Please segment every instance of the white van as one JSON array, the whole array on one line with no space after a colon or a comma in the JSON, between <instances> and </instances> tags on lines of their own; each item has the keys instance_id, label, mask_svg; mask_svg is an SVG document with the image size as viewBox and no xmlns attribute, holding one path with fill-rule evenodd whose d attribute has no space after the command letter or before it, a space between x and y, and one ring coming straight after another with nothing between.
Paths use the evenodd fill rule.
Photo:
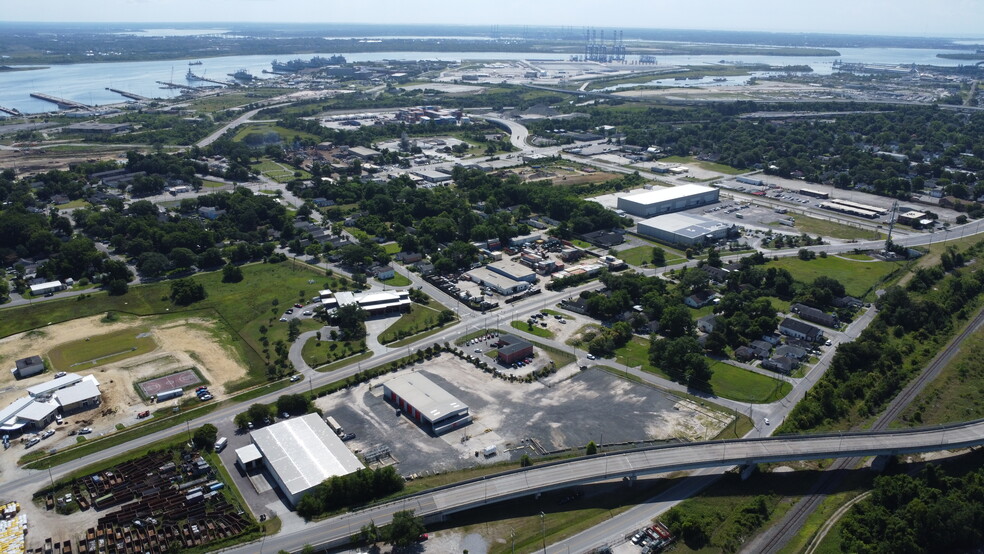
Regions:
<instances>
[{"instance_id":1,"label":"white van","mask_svg":"<svg viewBox=\"0 0 984 554\"><path fill-rule=\"evenodd\" d=\"M228 439L225 437L220 437L216 442L213 449L217 452L221 452L228 444Z\"/></svg>"}]
</instances>

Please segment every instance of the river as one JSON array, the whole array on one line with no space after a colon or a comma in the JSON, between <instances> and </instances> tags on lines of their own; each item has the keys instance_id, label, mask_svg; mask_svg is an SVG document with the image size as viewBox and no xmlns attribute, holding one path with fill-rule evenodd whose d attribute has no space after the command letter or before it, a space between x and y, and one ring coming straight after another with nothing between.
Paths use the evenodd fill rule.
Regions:
<instances>
[{"instance_id":1,"label":"river","mask_svg":"<svg viewBox=\"0 0 984 554\"><path fill-rule=\"evenodd\" d=\"M162 89L156 81L172 81L181 84L203 85L207 83L188 83L185 79L189 60L151 61L107 63L87 63L56 65L44 69L0 73L0 106L19 110L24 113L54 112L54 105L28 96L34 91L95 106L123 102L124 98L105 89L114 88L152 98L173 98L180 93L176 90ZM880 64L911 64L953 66L970 63L966 61L937 58L935 54L951 51L931 49L877 48L840 48L838 57L804 56L671 55L656 56L660 65L688 65L715 64L721 61L783 65L809 64L817 74L831 74L834 60ZM344 54L349 62L359 62L386 60L416 60L420 59L458 61L467 60L568 59L568 54L505 52L376 52ZM259 78L267 78L261 71L269 70L272 59L310 58L314 53L298 56L255 55L202 58L202 65L189 66L196 74L221 81L232 81L228 74L244 68ZM701 85L741 83L748 78L742 77L719 83L693 81ZM630 55L630 61L638 58Z\"/></svg>"}]
</instances>

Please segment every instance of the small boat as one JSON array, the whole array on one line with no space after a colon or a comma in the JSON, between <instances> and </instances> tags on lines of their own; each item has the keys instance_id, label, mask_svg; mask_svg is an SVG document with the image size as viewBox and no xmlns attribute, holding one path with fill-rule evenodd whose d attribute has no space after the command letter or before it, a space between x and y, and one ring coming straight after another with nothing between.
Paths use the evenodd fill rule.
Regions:
<instances>
[{"instance_id":1,"label":"small boat","mask_svg":"<svg viewBox=\"0 0 984 554\"><path fill-rule=\"evenodd\" d=\"M726 82L727 80L728 79L723 77L713 78L714 83L715 82Z\"/></svg>"},{"instance_id":2,"label":"small boat","mask_svg":"<svg viewBox=\"0 0 984 554\"><path fill-rule=\"evenodd\" d=\"M195 61L187 63L190 66L196 66L203 65L203 62L201 61Z\"/></svg>"}]
</instances>

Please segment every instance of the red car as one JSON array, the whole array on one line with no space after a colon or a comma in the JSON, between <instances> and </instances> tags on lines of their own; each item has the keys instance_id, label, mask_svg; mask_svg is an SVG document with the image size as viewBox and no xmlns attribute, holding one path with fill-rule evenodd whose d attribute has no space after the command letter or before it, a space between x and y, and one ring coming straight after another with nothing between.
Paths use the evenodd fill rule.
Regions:
<instances>
[{"instance_id":1,"label":"red car","mask_svg":"<svg viewBox=\"0 0 984 554\"><path fill-rule=\"evenodd\" d=\"M207 391L207 386L201 386L197 388L196 389L196 393Z\"/></svg>"},{"instance_id":2,"label":"red car","mask_svg":"<svg viewBox=\"0 0 984 554\"><path fill-rule=\"evenodd\" d=\"M150 412L151 411L147 410L137 414L137 417L141 419L144 418L148 417L150 416Z\"/></svg>"},{"instance_id":3,"label":"red car","mask_svg":"<svg viewBox=\"0 0 984 554\"><path fill-rule=\"evenodd\" d=\"M298 308L303 308L303 304L297 303L293 305L295 306L293 307Z\"/></svg>"}]
</instances>

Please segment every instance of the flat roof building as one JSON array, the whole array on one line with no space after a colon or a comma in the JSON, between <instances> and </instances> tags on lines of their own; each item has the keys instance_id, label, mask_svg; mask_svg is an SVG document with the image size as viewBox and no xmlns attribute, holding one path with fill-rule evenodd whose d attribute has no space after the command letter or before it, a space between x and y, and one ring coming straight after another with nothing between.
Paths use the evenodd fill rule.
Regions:
<instances>
[{"instance_id":1,"label":"flat roof building","mask_svg":"<svg viewBox=\"0 0 984 554\"><path fill-rule=\"evenodd\" d=\"M384 397L404 412L409 418L426 427L430 427L434 434L440 434L465 425L471 422L468 406L419 372L415 372L398 376L383 383Z\"/></svg>"},{"instance_id":2,"label":"flat roof building","mask_svg":"<svg viewBox=\"0 0 984 554\"><path fill-rule=\"evenodd\" d=\"M719 190L715 188L692 184L689 184L666 188L658 188L639 193L617 198L617 208L637 217L650 217L660 214L674 212L714 203L719 202Z\"/></svg>"},{"instance_id":3,"label":"flat roof building","mask_svg":"<svg viewBox=\"0 0 984 554\"><path fill-rule=\"evenodd\" d=\"M491 288L500 294L508 296L529 289L530 285L528 282L515 280L498 273L491 271L484 267L468 271L468 275L472 281L477 283L483 286Z\"/></svg>"},{"instance_id":4,"label":"flat roof building","mask_svg":"<svg viewBox=\"0 0 984 554\"><path fill-rule=\"evenodd\" d=\"M412 303L410 299L408 290L379 291L371 292L353 292L345 291L334 293L328 289L319 291L319 295L322 306L328 311L350 304L358 304L362 309L371 314L375 314L391 312L401 312L409 309Z\"/></svg>"},{"instance_id":5,"label":"flat roof building","mask_svg":"<svg viewBox=\"0 0 984 554\"><path fill-rule=\"evenodd\" d=\"M58 390L73 386L82 381L83 377L77 374L67 374L46 382L37 384L27 388L28 395L32 397L44 396Z\"/></svg>"},{"instance_id":6,"label":"flat roof building","mask_svg":"<svg viewBox=\"0 0 984 554\"><path fill-rule=\"evenodd\" d=\"M499 337L497 345L497 358L500 363L508 365L532 356L533 352L533 345L526 341L515 336L504 334Z\"/></svg>"},{"instance_id":7,"label":"flat roof building","mask_svg":"<svg viewBox=\"0 0 984 554\"><path fill-rule=\"evenodd\" d=\"M304 494L330 477L346 475L364 468L362 464L318 414L308 414L268 426L250 433L251 442L262 456L264 463L292 505L296 505ZM249 452L243 452L253 463L257 459Z\"/></svg>"},{"instance_id":8,"label":"flat roof building","mask_svg":"<svg viewBox=\"0 0 984 554\"><path fill-rule=\"evenodd\" d=\"M734 226L696 215L677 213L653 217L639 222L637 228L639 234L651 237L666 243L688 246L705 244L726 238L731 232Z\"/></svg>"},{"instance_id":9,"label":"flat roof building","mask_svg":"<svg viewBox=\"0 0 984 554\"><path fill-rule=\"evenodd\" d=\"M61 281L52 281L31 285L30 288L31 294L37 296L53 292L64 290L65 286Z\"/></svg>"},{"instance_id":10,"label":"flat roof building","mask_svg":"<svg viewBox=\"0 0 984 554\"><path fill-rule=\"evenodd\" d=\"M530 283L535 282L537 277L535 272L527 266L510 260L503 260L491 263L486 266L489 270L507 277L516 281L525 281Z\"/></svg>"},{"instance_id":11,"label":"flat roof building","mask_svg":"<svg viewBox=\"0 0 984 554\"><path fill-rule=\"evenodd\" d=\"M43 360L40 356L36 355L16 360L15 366L12 370L12 372L16 378L23 378L39 374L43 372L45 368Z\"/></svg>"}]
</instances>

